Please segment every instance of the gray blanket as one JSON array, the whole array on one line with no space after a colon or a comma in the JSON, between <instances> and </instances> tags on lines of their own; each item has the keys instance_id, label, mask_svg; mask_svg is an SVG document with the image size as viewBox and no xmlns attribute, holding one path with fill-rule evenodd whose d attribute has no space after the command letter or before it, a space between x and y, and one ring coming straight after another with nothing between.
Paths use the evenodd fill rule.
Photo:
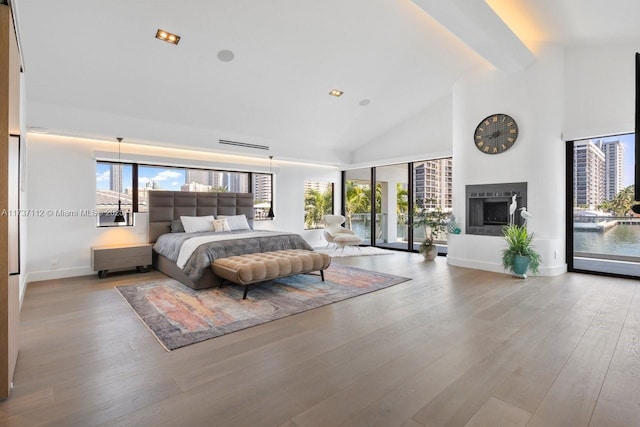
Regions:
<instances>
[{"instance_id":1,"label":"gray blanket","mask_svg":"<svg viewBox=\"0 0 640 427\"><path fill-rule=\"evenodd\" d=\"M183 272L193 281L200 279L203 270L210 267L211 263L217 259L232 256L252 253L265 252L287 249L303 249L312 250L311 246L298 234L288 233L283 232L275 236L271 234L263 237L243 237L244 231L232 231L224 234L229 234L232 238L228 240L211 242L200 245L193 253L183 268ZM212 232L200 232L198 233L169 233L161 235L157 240L153 248L158 253L175 262L177 261L180 249L183 243L193 237L204 236ZM258 230L248 230L254 232Z\"/></svg>"}]
</instances>

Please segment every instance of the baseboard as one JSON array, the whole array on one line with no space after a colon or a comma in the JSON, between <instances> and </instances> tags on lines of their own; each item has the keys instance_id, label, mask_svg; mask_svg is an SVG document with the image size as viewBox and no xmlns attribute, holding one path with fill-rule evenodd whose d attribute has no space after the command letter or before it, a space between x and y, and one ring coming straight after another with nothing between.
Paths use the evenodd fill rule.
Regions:
<instances>
[{"instance_id":1,"label":"baseboard","mask_svg":"<svg viewBox=\"0 0 640 427\"><path fill-rule=\"evenodd\" d=\"M505 272L502 266L502 264L485 262L480 261L457 258L451 257L450 253L447 257L447 263L452 266L461 267L494 272L501 273Z\"/></svg>"},{"instance_id":2,"label":"baseboard","mask_svg":"<svg viewBox=\"0 0 640 427\"><path fill-rule=\"evenodd\" d=\"M25 281L27 284L33 282L39 281L81 276L96 274L90 267L77 267L75 268L70 268L53 270L32 272L28 272L26 275Z\"/></svg>"},{"instance_id":3,"label":"baseboard","mask_svg":"<svg viewBox=\"0 0 640 427\"><path fill-rule=\"evenodd\" d=\"M473 260L454 258L449 255L447 259L448 264L454 266L461 267L507 274L501 263L492 263ZM543 276L555 276L563 274L567 272L567 264L562 264L562 265L551 267L540 266L538 275Z\"/></svg>"}]
</instances>

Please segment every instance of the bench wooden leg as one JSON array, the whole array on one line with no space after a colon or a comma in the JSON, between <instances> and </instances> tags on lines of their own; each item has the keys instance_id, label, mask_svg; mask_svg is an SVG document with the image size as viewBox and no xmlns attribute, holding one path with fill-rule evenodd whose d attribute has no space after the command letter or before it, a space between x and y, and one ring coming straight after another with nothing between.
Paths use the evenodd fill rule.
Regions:
<instances>
[{"instance_id":1,"label":"bench wooden leg","mask_svg":"<svg viewBox=\"0 0 640 427\"><path fill-rule=\"evenodd\" d=\"M325 281L324 274L324 270L320 270L321 278L323 282Z\"/></svg>"},{"instance_id":2,"label":"bench wooden leg","mask_svg":"<svg viewBox=\"0 0 640 427\"><path fill-rule=\"evenodd\" d=\"M245 285L244 293L243 298L244 301L246 299L249 286L247 285Z\"/></svg>"}]
</instances>

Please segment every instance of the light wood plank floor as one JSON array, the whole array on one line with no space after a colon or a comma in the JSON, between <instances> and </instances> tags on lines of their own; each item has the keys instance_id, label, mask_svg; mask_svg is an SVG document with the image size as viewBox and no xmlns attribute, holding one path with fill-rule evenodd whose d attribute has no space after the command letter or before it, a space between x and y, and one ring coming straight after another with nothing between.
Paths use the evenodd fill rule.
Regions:
<instances>
[{"instance_id":1,"label":"light wood plank floor","mask_svg":"<svg viewBox=\"0 0 640 427\"><path fill-rule=\"evenodd\" d=\"M94 276L30 283L21 314L21 347L11 399L0 403L0 426L91 426L95 425L140 426L172 425L187 426L495 426L640 426L640 297L637 281L576 274L520 280L507 275L450 267L442 256L427 264L417 254L397 253L392 255L337 259L333 262L412 277L411 281L390 288L183 348L167 353L112 287L163 277L159 272L113 275L101 281Z\"/></svg>"}]
</instances>

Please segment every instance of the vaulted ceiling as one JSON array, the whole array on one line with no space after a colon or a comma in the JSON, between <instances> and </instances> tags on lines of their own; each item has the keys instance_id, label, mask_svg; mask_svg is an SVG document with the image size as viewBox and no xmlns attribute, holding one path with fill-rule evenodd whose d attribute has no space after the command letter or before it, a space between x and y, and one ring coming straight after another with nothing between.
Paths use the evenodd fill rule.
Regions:
<instances>
[{"instance_id":1,"label":"vaulted ceiling","mask_svg":"<svg viewBox=\"0 0 640 427\"><path fill-rule=\"evenodd\" d=\"M450 93L455 81L479 67L493 66L508 71L525 67L535 59L527 47L536 40L572 45L621 42L639 39L640 1L617 1L587 5L577 0L274 0L135 0L55 0L13 0L25 68L28 126L45 128L55 133L110 137L119 135L134 139L202 149L218 149L217 138L269 145L276 154L329 162L344 160L351 151ZM177 47L153 38L159 27L182 37ZM217 57L220 50L232 50L235 59L225 63ZM334 88L345 92L339 99L328 94Z\"/></svg>"}]
</instances>

